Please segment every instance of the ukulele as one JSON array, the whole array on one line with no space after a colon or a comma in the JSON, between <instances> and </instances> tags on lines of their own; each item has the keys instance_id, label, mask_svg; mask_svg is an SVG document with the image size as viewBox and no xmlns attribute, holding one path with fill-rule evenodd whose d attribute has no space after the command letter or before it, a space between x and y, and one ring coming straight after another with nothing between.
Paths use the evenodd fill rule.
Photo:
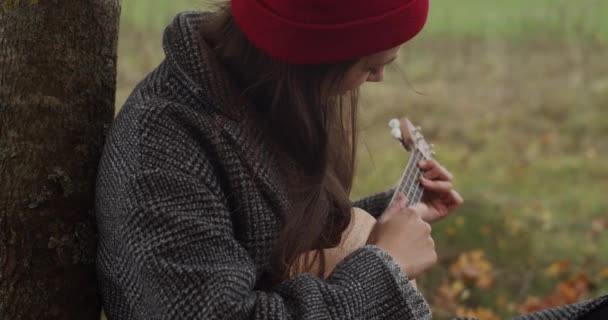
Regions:
<instances>
[{"instance_id":1,"label":"ukulele","mask_svg":"<svg viewBox=\"0 0 608 320\"><path fill-rule=\"evenodd\" d=\"M423 171L418 166L419 161L432 159L434 152L432 151L433 145L427 143L421 133L420 127L415 128L409 120L403 120L403 131L401 121L397 119L393 119L388 123L391 130L391 135L400 142L405 149L411 153L409 160L401 177L395 188L395 191L390 202L394 200L398 190L406 195L408 207L420 202L425 191L418 181ZM359 208L353 208L352 213L351 222L342 235L341 243L336 247L322 250L325 256L325 267L324 278L328 277L339 262L357 249L366 245L368 237L372 229L376 222L375 218L365 211ZM317 275L319 262L316 259L312 264L312 268L306 268L302 265L292 268L292 275L297 273L306 272L311 272ZM303 254L310 255L309 259L312 261L314 252L312 251ZM303 258L298 261L304 261Z\"/></svg>"}]
</instances>

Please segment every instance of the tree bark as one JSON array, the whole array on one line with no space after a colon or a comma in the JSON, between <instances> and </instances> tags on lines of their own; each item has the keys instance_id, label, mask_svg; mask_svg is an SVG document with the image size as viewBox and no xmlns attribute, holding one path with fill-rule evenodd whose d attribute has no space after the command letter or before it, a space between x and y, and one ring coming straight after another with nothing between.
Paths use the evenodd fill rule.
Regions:
<instances>
[{"instance_id":1,"label":"tree bark","mask_svg":"<svg viewBox=\"0 0 608 320\"><path fill-rule=\"evenodd\" d=\"M35 0L0 0L0 319L99 319L100 309L94 265L96 241L94 217L94 188L98 162L105 135L114 115L117 34L120 9L119 0L83 0L79 1Z\"/></svg>"}]
</instances>

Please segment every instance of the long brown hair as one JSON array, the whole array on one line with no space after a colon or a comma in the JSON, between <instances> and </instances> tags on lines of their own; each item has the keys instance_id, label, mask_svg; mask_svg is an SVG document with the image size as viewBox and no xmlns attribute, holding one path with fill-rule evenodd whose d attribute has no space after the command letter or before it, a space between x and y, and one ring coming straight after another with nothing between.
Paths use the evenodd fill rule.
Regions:
<instances>
[{"instance_id":1,"label":"long brown hair","mask_svg":"<svg viewBox=\"0 0 608 320\"><path fill-rule=\"evenodd\" d=\"M310 266L318 260L320 266L318 275L322 276L325 270L324 259L321 249L338 245L341 235L350 223L352 206L349 197L354 174L357 134L356 125L358 90L353 90L346 96L339 93L339 86L347 71L357 61L346 61L338 64L302 65L285 63L272 58L257 49L243 34L233 20L229 5L227 4L217 11L210 33L213 38L214 49L222 61L238 80L246 97L252 101L260 116L261 124L278 149L282 174L287 184L291 211L286 215L282 230L274 246L270 281L275 284L289 277L293 266L298 265ZM312 259L306 258L302 262L298 256L307 251L316 251Z\"/></svg>"}]
</instances>

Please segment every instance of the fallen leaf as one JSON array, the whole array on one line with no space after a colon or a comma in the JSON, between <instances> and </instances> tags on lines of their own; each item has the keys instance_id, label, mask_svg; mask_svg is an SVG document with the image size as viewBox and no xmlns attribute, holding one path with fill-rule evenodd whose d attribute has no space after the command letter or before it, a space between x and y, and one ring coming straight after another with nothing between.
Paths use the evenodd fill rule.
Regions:
<instances>
[{"instance_id":1,"label":"fallen leaf","mask_svg":"<svg viewBox=\"0 0 608 320\"><path fill-rule=\"evenodd\" d=\"M571 262L563 260L565 261L560 261L552 263L549 267L546 268L544 272L545 276L553 278L557 277L568 271Z\"/></svg>"}]
</instances>

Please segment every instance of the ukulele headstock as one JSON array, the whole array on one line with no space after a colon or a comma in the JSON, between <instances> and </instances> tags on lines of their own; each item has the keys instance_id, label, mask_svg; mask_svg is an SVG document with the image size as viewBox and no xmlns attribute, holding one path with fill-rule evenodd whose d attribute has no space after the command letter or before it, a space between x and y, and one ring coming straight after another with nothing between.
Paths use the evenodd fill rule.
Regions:
<instances>
[{"instance_id":1,"label":"ukulele headstock","mask_svg":"<svg viewBox=\"0 0 608 320\"><path fill-rule=\"evenodd\" d=\"M404 148L410 152L417 151L421 152L425 159L432 159L435 153L433 150L433 145L427 143L422 134L420 127L416 127L411 123L409 119L404 119L400 121L399 119L391 119L388 126L391 128L391 135L396 139L400 141Z\"/></svg>"}]
</instances>

